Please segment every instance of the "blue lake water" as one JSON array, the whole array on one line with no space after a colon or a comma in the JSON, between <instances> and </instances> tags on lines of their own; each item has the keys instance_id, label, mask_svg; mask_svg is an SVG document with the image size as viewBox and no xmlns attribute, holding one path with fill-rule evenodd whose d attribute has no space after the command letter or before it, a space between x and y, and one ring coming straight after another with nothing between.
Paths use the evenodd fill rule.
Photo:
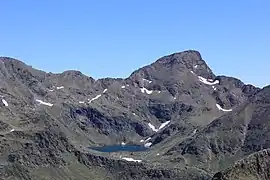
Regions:
<instances>
[{"instance_id":1,"label":"blue lake water","mask_svg":"<svg viewBox=\"0 0 270 180\"><path fill-rule=\"evenodd\" d=\"M91 147L89 148L100 152L116 152L125 151L132 152L145 151L149 149L150 148L143 147L145 146L137 145L110 145L111 146L95 147Z\"/></svg>"}]
</instances>

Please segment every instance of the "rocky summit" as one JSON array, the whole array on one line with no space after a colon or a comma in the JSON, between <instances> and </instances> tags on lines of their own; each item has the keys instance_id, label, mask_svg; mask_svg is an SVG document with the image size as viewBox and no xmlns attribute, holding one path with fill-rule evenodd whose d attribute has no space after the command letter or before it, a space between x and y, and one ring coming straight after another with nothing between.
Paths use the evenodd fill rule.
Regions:
<instances>
[{"instance_id":1,"label":"rocky summit","mask_svg":"<svg viewBox=\"0 0 270 180\"><path fill-rule=\"evenodd\" d=\"M0 179L21 180L132 180L172 179L191 180L265 180L270 179L270 150L270 86L260 89L249 84L245 84L239 79L222 75L216 75L205 62L199 52L193 50L189 50L162 57L151 64L135 71L128 78L122 79L106 78L96 80L77 71L69 70L59 74L47 73L33 68L18 60L0 56Z\"/></svg>"}]
</instances>

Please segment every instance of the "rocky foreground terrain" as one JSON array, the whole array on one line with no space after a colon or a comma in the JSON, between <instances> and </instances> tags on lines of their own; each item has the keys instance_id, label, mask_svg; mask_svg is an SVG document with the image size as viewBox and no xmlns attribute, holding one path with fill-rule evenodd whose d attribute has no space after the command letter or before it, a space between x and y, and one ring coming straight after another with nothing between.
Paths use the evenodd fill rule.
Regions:
<instances>
[{"instance_id":1,"label":"rocky foreground terrain","mask_svg":"<svg viewBox=\"0 0 270 180\"><path fill-rule=\"evenodd\" d=\"M47 73L33 68L18 60L0 56L0 179L17 180L23 179L28 180L114 180L137 179L141 180L156 179L209 180L266 180L270 178L270 86L261 89L248 84L244 84L241 80L231 77L215 75L202 58L199 52L190 50L162 57L152 64L139 69L125 79L118 79L108 78L96 80L77 71L66 71L60 74ZM137 152L98 152L88 147L111 145L124 145L144 145L148 150Z\"/></svg>"}]
</instances>

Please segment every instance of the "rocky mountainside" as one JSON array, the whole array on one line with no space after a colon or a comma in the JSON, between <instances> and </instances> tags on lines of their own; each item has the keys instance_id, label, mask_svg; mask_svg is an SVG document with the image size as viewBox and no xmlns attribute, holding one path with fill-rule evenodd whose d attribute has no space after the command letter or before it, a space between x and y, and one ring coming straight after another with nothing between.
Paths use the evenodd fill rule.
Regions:
<instances>
[{"instance_id":1,"label":"rocky mountainside","mask_svg":"<svg viewBox=\"0 0 270 180\"><path fill-rule=\"evenodd\" d=\"M213 180L220 180L239 179L251 180L255 179L262 180L266 180L270 179L270 174L269 170L270 164L270 152L269 148L264 150L260 151L248 156L245 158L237 162L231 167L227 169L223 172L219 172L214 175Z\"/></svg>"},{"instance_id":2,"label":"rocky mountainside","mask_svg":"<svg viewBox=\"0 0 270 180\"><path fill-rule=\"evenodd\" d=\"M152 64L139 69L125 79L118 79L108 78L96 80L77 71L66 71L59 74L47 73L33 68L18 60L5 57L0 58L0 172L0 178L9 179L107 179L211 179L214 174L231 167L237 161L261 150L269 148L269 126L269 86L262 89L244 83L235 78L215 75L197 51L190 50L162 57ZM128 144L146 146L148 150L139 152L114 152L106 153L96 151L88 147L112 145L124 145ZM216 177L223 178L220 172Z\"/></svg>"}]
</instances>

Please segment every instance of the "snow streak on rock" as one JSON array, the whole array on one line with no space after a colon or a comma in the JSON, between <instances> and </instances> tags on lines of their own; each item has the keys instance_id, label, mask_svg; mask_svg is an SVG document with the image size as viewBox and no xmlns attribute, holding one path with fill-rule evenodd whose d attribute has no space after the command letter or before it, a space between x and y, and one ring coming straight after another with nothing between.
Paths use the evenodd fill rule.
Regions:
<instances>
[{"instance_id":1,"label":"snow streak on rock","mask_svg":"<svg viewBox=\"0 0 270 180\"><path fill-rule=\"evenodd\" d=\"M132 158L124 157L122 159L127 161L134 162L142 162L142 160L136 160Z\"/></svg>"},{"instance_id":2,"label":"snow streak on rock","mask_svg":"<svg viewBox=\"0 0 270 180\"><path fill-rule=\"evenodd\" d=\"M143 87L142 89L141 87L141 92L143 93L152 94L153 91L151 90L149 90Z\"/></svg>"},{"instance_id":3,"label":"snow streak on rock","mask_svg":"<svg viewBox=\"0 0 270 180\"><path fill-rule=\"evenodd\" d=\"M89 103L90 103L95 100L101 97L101 94L98 95L90 100L89 99Z\"/></svg>"},{"instance_id":4,"label":"snow streak on rock","mask_svg":"<svg viewBox=\"0 0 270 180\"><path fill-rule=\"evenodd\" d=\"M218 89L214 86L211 87L216 91Z\"/></svg>"},{"instance_id":5,"label":"snow streak on rock","mask_svg":"<svg viewBox=\"0 0 270 180\"><path fill-rule=\"evenodd\" d=\"M166 126L171 122L169 121L165 121L167 122L162 123L159 128L159 130L160 130Z\"/></svg>"},{"instance_id":6,"label":"snow streak on rock","mask_svg":"<svg viewBox=\"0 0 270 180\"><path fill-rule=\"evenodd\" d=\"M193 129L192 135L195 135L197 133L197 129L195 129L194 131Z\"/></svg>"},{"instance_id":7,"label":"snow streak on rock","mask_svg":"<svg viewBox=\"0 0 270 180\"><path fill-rule=\"evenodd\" d=\"M155 132L159 131L157 130L159 129L154 128L156 127L150 123L148 123L148 126Z\"/></svg>"},{"instance_id":8,"label":"snow streak on rock","mask_svg":"<svg viewBox=\"0 0 270 180\"><path fill-rule=\"evenodd\" d=\"M54 105L53 104L45 102L44 102L41 100L36 99L36 101L43 105L50 106L50 107Z\"/></svg>"},{"instance_id":9,"label":"snow streak on rock","mask_svg":"<svg viewBox=\"0 0 270 180\"><path fill-rule=\"evenodd\" d=\"M60 86L55 88L58 90L63 89L64 89L64 86Z\"/></svg>"},{"instance_id":10,"label":"snow streak on rock","mask_svg":"<svg viewBox=\"0 0 270 180\"><path fill-rule=\"evenodd\" d=\"M6 106L8 106L8 104L6 100L4 99L2 99L2 103Z\"/></svg>"},{"instance_id":11,"label":"snow streak on rock","mask_svg":"<svg viewBox=\"0 0 270 180\"><path fill-rule=\"evenodd\" d=\"M148 123L148 126L155 132L157 132L166 126L171 122L169 121L165 121L167 122L162 123L158 129L154 128L156 127L150 123Z\"/></svg>"},{"instance_id":12,"label":"snow streak on rock","mask_svg":"<svg viewBox=\"0 0 270 180\"><path fill-rule=\"evenodd\" d=\"M224 109L218 104L216 104L216 107L220 110L225 112L229 112L233 110L231 109Z\"/></svg>"},{"instance_id":13,"label":"snow streak on rock","mask_svg":"<svg viewBox=\"0 0 270 180\"><path fill-rule=\"evenodd\" d=\"M103 93L107 92L107 89L104 89Z\"/></svg>"},{"instance_id":14,"label":"snow streak on rock","mask_svg":"<svg viewBox=\"0 0 270 180\"><path fill-rule=\"evenodd\" d=\"M216 80L214 81L210 79L208 80L200 76L198 76L199 80L205 84L210 85L212 85L219 84L219 80ZM208 82L211 81L213 82Z\"/></svg>"},{"instance_id":15,"label":"snow streak on rock","mask_svg":"<svg viewBox=\"0 0 270 180\"><path fill-rule=\"evenodd\" d=\"M151 140L151 137L150 137L145 140L140 140L140 142L147 142Z\"/></svg>"}]
</instances>

